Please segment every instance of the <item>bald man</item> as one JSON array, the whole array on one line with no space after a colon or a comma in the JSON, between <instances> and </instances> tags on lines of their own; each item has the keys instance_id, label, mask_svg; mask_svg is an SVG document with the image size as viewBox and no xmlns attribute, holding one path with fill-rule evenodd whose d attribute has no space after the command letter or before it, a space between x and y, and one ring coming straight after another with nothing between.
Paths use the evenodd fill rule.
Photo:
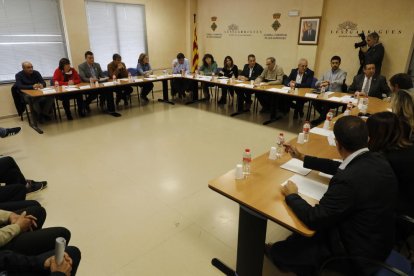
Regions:
<instances>
[{"instance_id":1,"label":"bald man","mask_svg":"<svg viewBox=\"0 0 414 276\"><path fill-rule=\"evenodd\" d=\"M27 104L29 101L29 96L21 92L21 90L40 89L47 85L39 72L33 69L33 65L28 61L22 62L22 71L18 72L15 76L16 82L14 86L26 102ZM38 121L41 122L51 119L51 113L54 101L53 97L37 97L33 99L33 110Z\"/></svg>"}]
</instances>

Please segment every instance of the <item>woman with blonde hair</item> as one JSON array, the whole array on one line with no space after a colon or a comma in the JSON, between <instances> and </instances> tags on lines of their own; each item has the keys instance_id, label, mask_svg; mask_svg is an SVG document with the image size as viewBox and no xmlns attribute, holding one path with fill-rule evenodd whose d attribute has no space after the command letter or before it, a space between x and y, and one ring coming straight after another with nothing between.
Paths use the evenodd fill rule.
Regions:
<instances>
[{"instance_id":1,"label":"woman with blonde hair","mask_svg":"<svg viewBox=\"0 0 414 276\"><path fill-rule=\"evenodd\" d=\"M414 95L406 90L400 90L392 95L391 100L391 106L392 112L398 116L403 128L405 137L410 140L414 140Z\"/></svg>"}]
</instances>

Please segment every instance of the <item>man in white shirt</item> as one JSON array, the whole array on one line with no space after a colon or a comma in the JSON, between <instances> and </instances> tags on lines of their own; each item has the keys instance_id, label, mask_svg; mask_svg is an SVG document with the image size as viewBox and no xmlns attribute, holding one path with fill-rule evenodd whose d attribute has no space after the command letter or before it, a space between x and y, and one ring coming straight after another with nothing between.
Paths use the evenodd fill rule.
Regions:
<instances>
[{"instance_id":1,"label":"man in white shirt","mask_svg":"<svg viewBox=\"0 0 414 276\"><path fill-rule=\"evenodd\" d=\"M182 76L184 76L190 73L189 61L185 57L183 53L179 53L172 63L172 73L175 74L179 74ZM185 97L185 92L188 88L188 81L182 78L178 78L176 79L172 79L171 82L171 91L172 97L174 97L178 94L178 95L180 99Z\"/></svg>"},{"instance_id":2,"label":"man in white shirt","mask_svg":"<svg viewBox=\"0 0 414 276\"><path fill-rule=\"evenodd\" d=\"M370 64L365 64L363 70L363 74L360 74L354 77L353 81L348 90L348 92L359 92L363 96L367 96L376 97L382 99L388 96L391 91L384 76L374 74L376 73L375 64Z\"/></svg>"}]
</instances>

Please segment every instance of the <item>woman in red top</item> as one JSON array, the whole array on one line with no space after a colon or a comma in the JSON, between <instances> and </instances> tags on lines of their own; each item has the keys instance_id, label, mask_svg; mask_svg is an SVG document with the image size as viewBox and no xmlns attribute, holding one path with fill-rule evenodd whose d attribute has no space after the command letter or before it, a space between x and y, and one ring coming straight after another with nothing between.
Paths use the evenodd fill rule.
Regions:
<instances>
[{"instance_id":1,"label":"woman in red top","mask_svg":"<svg viewBox=\"0 0 414 276\"><path fill-rule=\"evenodd\" d=\"M55 71L53 77L53 83L58 82L60 86L63 85L72 85L80 83L81 81L80 77L76 70L70 66L70 61L66 58L62 58L59 62L59 67ZM84 108L84 104L82 94L77 94L68 94L59 96L58 99L62 101L62 104L64 108L66 116L68 120L73 120L70 109L70 99L76 99L77 103L79 116L84 117L85 115Z\"/></svg>"}]
</instances>

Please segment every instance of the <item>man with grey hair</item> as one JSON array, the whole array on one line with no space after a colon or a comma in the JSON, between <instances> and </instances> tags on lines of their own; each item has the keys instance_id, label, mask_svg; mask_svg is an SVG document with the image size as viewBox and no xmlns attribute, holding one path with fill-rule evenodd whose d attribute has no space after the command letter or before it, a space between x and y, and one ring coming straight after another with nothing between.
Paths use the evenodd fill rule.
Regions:
<instances>
[{"instance_id":1,"label":"man with grey hair","mask_svg":"<svg viewBox=\"0 0 414 276\"><path fill-rule=\"evenodd\" d=\"M306 58L301 58L298 62L298 68L292 69L290 74L288 78L284 81L284 85L293 87L298 88L311 88L313 81L314 76L314 72L308 68L308 62ZM297 119L299 114L302 119L304 115L303 109L305 101L299 99L295 99L295 105L291 100L289 105L295 108L293 119Z\"/></svg>"},{"instance_id":2,"label":"man with grey hair","mask_svg":"<svg viewBox=\"0 0 414 276\"><path fill-rule=\"evenodd\" d=\"M368 35L366 40L368 48L366 46L361 48L361 50L364 54L365 55L364 60L364 66L367 64L375 64L376 71L376 75L380 75L381 71L382 64L384 56L384 46L379 41L379 37L378 33L374 32L373 32Z\"/></svg>"},{"instance_id":3,"label":"man with grey hair","mask_svg":"<svg viewBox=\"0 0 414 276\"><path fill-rule=\"evenodd\" d=\"M254 82L255 86L266 85L273 85L282 84L283 80L284 73L282 68L276 64L276 61L274 57L268 57L266 60L266 66L259 77L256 78ZM261 113L266 113L270 112L271 106L272 96L277 96L269 93L255 93L262 107Z\"/></svg>"},{"instance_id":4,"label":"man with grey hair","mask_svg":"<svg viewBox=\"0 0 414 276\"><path fill-rule=\"evenodd\" d=\"M18 72L15 76L16 81L12 89L15 89L19 93L26 103L30 103L30 96L27 95L21 92L21 90L41 89L47 85L39 72L33 69L33 65L28 61L22 62L22 71ZM36 116L37 120L40 122L51 119L51 113L54 102L54 97L37 97L32 99L34 116Z\"/></svg>"}]
</instances>

